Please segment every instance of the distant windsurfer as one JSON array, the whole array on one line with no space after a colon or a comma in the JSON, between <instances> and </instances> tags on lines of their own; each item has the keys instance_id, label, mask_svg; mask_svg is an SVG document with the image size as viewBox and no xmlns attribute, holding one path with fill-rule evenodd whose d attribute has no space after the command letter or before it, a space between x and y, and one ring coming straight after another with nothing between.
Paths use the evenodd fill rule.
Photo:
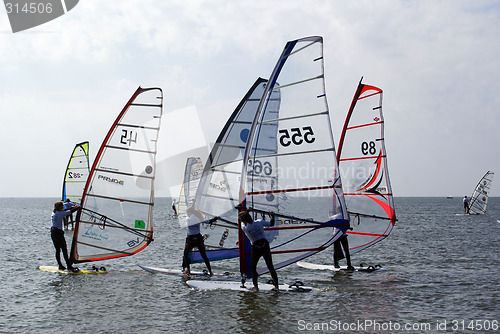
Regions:
<instances>
[{"instance_id":1,"label":"distant windsurfer","mask_svg":"<svg viewBox=\"0 0 500 334\"><path fill-rule=\"evenodd\" d=\"M266 239L264 231L264 226L274 226L275 222L275 217L273 212L269 212L272 221L258 220L254 221L249 212L253 209L248 207L248 209L239 213L239 219L241 222L241 227L251 244L251 273L254 287L250 290L259 291L258 284L257 264L261 256L263 257L273 280L274 287L273 290L278 290L279 288L277 273L276 272L273 265L271 252L268 240Z\"/></svg>"},{"instance_id":2,"label":"distant windsurfer","mask_svg":"<svg viewBox=\"0 0 500 334\"><path fill-rule=\"evenodd\" d=\"M60 270L64 270L66 269L62 263L60 257L60 252L62 251L67 266L70 271L74 270L69 259L67 249L66 241L64 236L63 225L63 219L67 216L72 214L76 210L80 209L80 206L74 206L68 210L64 210L64 203L61 201L59 201L54 203L54 209L51 218L52 223L51 232L51 237L56 251L55 254Z\"/></svg>"},{"instance_id":3,"label":"distant windsurfer","mask_svg":"<svg viewBox=\"0 0 500 334\"><path fill-rule=\"evenodd\" d=\"M205 220L201 212L193 207L189 207L186 210L187 219L186 217L187 229L187 234L183 256L183 261L182 265L184 274L190 274L190 263L189 252L195 247L197 247L204 261L211 277L213 274L209 260L207 256L203 237L200 232L200 227L201 223L212 223L216 221L219 217L215 217L209 220Z\"/></svg>"},{"instance_id":4,"label":"distant windsurfer","mask_svg":"<svg viewBox=\"0 0 500 334\"><path fill-rule=\"evenodd\" d=\"M465 197L464 195L463 202L464 210L464 214L469 214L469 200L466 195Z\"/></svg>"},{"instance_id":5,"label":"distant windsurfer","mask_svg":"<svg viewBox=\"0 0 500 334\"><path fill-rule=\"evenodd\" d=\"M175 197L173 200L172 198L172 208L174 212L174 215L177 216L176 203Z\"/></svg>"},{"instance_id":6,"label":"distant windsurfer","mask_svg":"<svg viewBox=\"0 0 500 334\"><path fill-rule=\"evenodd\" d=\"M69 224L70 221L72 225L72 230L74 226L73 223L73 215L71 214L69 215L64 217L64 224L65 230L68 230ZM64 202L64 210L68 210L75 206L75 204L71 202L69 198L67 198Z\"/></svg>"}]
</instances>

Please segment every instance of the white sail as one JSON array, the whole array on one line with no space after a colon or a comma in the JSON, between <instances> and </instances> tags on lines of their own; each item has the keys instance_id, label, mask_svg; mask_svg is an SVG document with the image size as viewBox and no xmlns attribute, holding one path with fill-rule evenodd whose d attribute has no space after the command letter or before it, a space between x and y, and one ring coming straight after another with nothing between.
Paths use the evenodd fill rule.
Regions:
<instances>
[{"instance_id":1,"label":"white sail","mask_svg":"<svg viewBox=\"0 0 500 334\"><path fill-rule=\"evenodd\" d=\"M471 197L469 208L469 214L484 214L486 211L488 201L489 193L494 173L489 170L482 178L477 185Z\"/></svg>"},{"instance_id":2,"label":"white sail","mask_svg":"<svg viewBox=\"0 0 500 334\"><path fill-rule=\"evenodd\" d=\"M396 222L392 190L390 182L387 164L387 155L384 142L384 121L382 111L382 90L376 87L363 84L360 81L346 118L338 149L338 158L343 184L344 194L351 221L351 230L347 231L349 238L349 252L353 254L382 240L388 236Z\"/></svg>"},{"instance_id":3,"label":"white sail","mask_svg":"<svg viewBox=\"0 0 500 334\"><path fill-rule=\"evenodd\" d=\"M153 227L154 184L156 168L157 139L161 121L163 93L160 88L152 88L144 89L139 87L120 113L111 127L98 152L85 187L82 200L82 210L78 213L74 231L71 252L72 263L101 260L131 255L143 249L152 241Z\"/></svg>"},{"instance_id":4,"label":"white sail","mask_svg":"<svg viewBox=\"0 0 500 334\"><path fill-rule=\"evenodd\" d=\"M186 161L183 182L181 186L180 197L179 195L178 214L180 216L185 216L185 212L188 207L193 206L195 201L195 197L198 186L203 170L203 163L200 157L189 157Z\"/></svg>"},{"instance_id":5,"label":"white sail","mask_svg":"<svg viewBox=\"0 0 500 334\"><path fill-rule=\"evenodd\" d=\"M72 202L80 204L84 188L90 171L89 168L89 142L87 141L76 144L70 157L65 173L62 190L62 199L64 202L67 198Z\"/></svg>"},{"instance_id":6,"label":"white sail","mask_svg":"<svg viewBox=\"0 0 500 334\"><path fill-rule=\"evenodd\" d=\"M338 168L327 100L324 86L323 41L321 37L307 37L287 43L278 61L262 96L250 129L243 159L240 187L240 202L243 207L253 207L257 213L265 213L272 207L276 207L277 225L266 230L276 232L270 245L276 270L280 268L305 258L327 248L341 235L335 227L345 230L348 226L348 218L342 191L342 185ZM239 237L240 271L248 277L250 276L250 243L240 228ZM283 197L278 206L271 203L279 197ZM267 272L267 268L258 268L259 274ZM278 106L276 102L276 94L280 97ZM308 214L304 214L304 207L308 208Z\"/></svg>"}]
</instances>

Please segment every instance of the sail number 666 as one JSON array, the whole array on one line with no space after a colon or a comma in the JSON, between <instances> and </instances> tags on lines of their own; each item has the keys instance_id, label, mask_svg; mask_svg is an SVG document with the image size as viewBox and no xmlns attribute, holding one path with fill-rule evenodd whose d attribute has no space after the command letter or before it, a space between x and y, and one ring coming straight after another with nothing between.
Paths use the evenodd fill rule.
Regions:
<instances>
[{"instance_id":1,"label":"sail number 666","mask_svg":"<svg viewBox=\"0 0 500 334\"><path fill-rule=\"evenodd\" d=\"M302 132L300 128L291 128L290 131L288 129L278 130L281 135L279 139L281 146L287 147L292 144L299 145L303 144L304 142L309 144L315 141L314 133L311 126L302 127Z\"/></svg>"}]
</instances>

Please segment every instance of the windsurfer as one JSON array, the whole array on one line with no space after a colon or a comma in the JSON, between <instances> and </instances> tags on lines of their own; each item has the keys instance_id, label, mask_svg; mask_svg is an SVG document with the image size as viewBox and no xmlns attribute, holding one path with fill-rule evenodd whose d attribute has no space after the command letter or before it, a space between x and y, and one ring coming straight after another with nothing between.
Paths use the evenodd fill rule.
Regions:
<instances>
[{"instance_id":1,"label":"windsurfer","mask_svg":"<svg viewBox=\"0 0 500 334\"><path fill-rule=\"evenodd\" d=\"M268 240L266 238L264 232L264 226L274 226L275 222L275 217L273 212L269 212L272 221L258 220L254 221L249 213L253 209L248 207L248 209L239 213L239 218L241 222L241 227L245 234L251 242L251 272L254 286L251 290L259 291L258 284L257 263L262 255L265 261L273 280L274 290L279 290L278 277L273 265L271 252Z\"/></svg>"},{"instance_id":2,"label":"windsurfer","mask_svg":"<svg viewBox=\"0 0 500 334\"><path fill-rule=\"evenodd\" d=\"M174 215L177 216L176 203L175 197L172 201L172 208L174 212Z\"/></svg>"},{"instance_id":3,"label":"windsurfer","mask_svg":"<svg viewBox=\"0 0 500 334\"><path fill-rule=\"evenodd\" d=\"M188 207L186 210L187 219L186 217L187 229L188 227L184 251L183 256L183 261L182 265L183 269L183 273L190 274L190 263L189 252L195 247L197 247L204 261L211 277L213 274L209 260L207 256L203 237L200 232L200 227L201 223L213 223L219 218L217 217L208 220L204 220L202 213L198 210L192 207Z\"/></svg>"},{"instance_id":4,"label":"windsurfer","mask_svg":"<svg viewBox=\"0 0 500 334\"><path fill-rule=\"evenodd\" d=\"M464 210L464 214L469 214L469 200L466 195L465 197L464 195L463 202Z\"/></svg>"},{"instance_id":5,"label":"windsurfer","mask_svg":"<svg viewBox=\"0 0 500 334\"><path fill-rule=\"evenodd\" d=\"M66 230L67 230L69 226L69 222L71 222L72 226L72 228L74 227L73 224L74 224L73 219L73 215L71 214L69 215L64 217L64 226ZM69 198L67 198L64 202L64 210L66 210L70 209L75 206L75 204L71 202Z\"/></svg>"},{"instance_id":6,"label":"windsurfer","mask_svg":"<svg viewBox=\"0 0 500 334\"><path fill-rule=\"evenodd\" d=\"M64 210L64 203L61 201L59 201L54 203L54 209L51 218L52 223L51 232L51 238L53 242L56 252L55 254L60 270L64 270L66 269L63 265L60 258L60 252L62 251L65 261L69 270L74 270L68 257L67 247L63 229L63 218L64 218L80 208L80 206L74 206L68 210Z\"/></svg>"},{"instance_id":7,"label":"windsurfer","mask_svg":"<svg viewBox=\"0 0 500 334\"><path fill-rule=\"evenodd\" d=\"M354 268L351 264L351 262L349 250L349 246L348 242L347 233L344 233L343 235L334 242L334 248L333 246L334 252L333 256L334 260L334 267L336 268L340 268L339 264L339 260L343 259L344 257L346 258L347 266L347 270L354 270ZM344 253L342 250L343 247Z\"/></svg>"}]
</instances>

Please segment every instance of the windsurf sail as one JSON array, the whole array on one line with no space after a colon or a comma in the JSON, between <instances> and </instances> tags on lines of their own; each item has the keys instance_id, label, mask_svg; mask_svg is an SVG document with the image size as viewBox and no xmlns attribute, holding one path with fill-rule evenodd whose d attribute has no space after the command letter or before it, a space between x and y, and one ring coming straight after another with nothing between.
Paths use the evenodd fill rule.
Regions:
<instances>
[{"instance_id":1,"label":"windsurf sail","mask_svg":"<svg viewBox=\"0 0 500 334\"><path fill-rule=\"evenodd\" d=\"M248 134L244 151L239 194L239 203L244 207L252 207L259 216L275 208L277 222L275 226L265 230L275 232L270 244L273 257L274 267L278 269L317 253L329 247L347 228L349 224L337 162L324 81L323 41L322 37L307 37L287 43L273 71L261 97ZM250 277L250 244L240 227L238 235L240 270L243 276ZM267 272L267 268L258 268L259 275Z\"/></svg>"},{"instance_id":2,"label":"windsurf sail","mask_svg":"<svg viewBox=\"0 0 500 334\"><path fill-rule=\"evenodd\" d=\"M469 214L485 214L487 206L489 194L494 173L489 170L482 178L477 185L472 195L469 206Z\"/></svg>"},{"instance_id":3,"label":"windsurf sail","mask_svg":"<svg viewBox=\"0 0 500 334\"><path fill-rule=\"evenodd\" d=\"M73 263L103 260L135 254L146 247L153 239L153 224L154 184L156 168L157 139L161 121L163 97L161 88L143 88L139 87L119 114L105 138L98 152L83 192L82 208L77 215L71 249L71 259Z\"/></svg>"},{"instance_id":4,"label":"windsurf sail","mask_svg":"<svg viewBox=\"0 0 500 334\"><path fill-rule=\"evenodd\" d=\"M200 157L189 157L186 161L183 183L182 182L181 189L179 198L178 211L178 215L184 216L187 208L194 205L196 192L203 170L203 163Z\"/></svg>"},{"instance_id":5,"label":"windsurf sail","mask_svg":"<svg viewBox=\"0 0 500 334\"><path fill-rule=\"evenodd\" d=\"M362 84L361 79L347 115L340 140L337 153L343 184L344 195L350 218L352 230L347 231L349 238L349 252L353 254L382 240L389 235L396 221L392 191L388 172L386 151L384 141L384 121L382 111L382 89L373 86Z\"/></svg>"},{"instance_id":6,"label":"windsurf sail","mask_svg":"<svg viewBox=\"0 0 500 334\"><path fill-rule=\"evenodd\" d=\"M73 150L66 169L63 182L62 193L62 199L64 202L67 198L72 202L80 204L84 188L90 171L89 166L89 142L87 141L76 144Z\"/></svg>"},{"instance_id":7,"label":"windsurf sail","mask_svg":"<svg viewBox=\"0 0 500 334\"><path fill-rule=\"evenodd\" d=\"M211 261L238 257L238 212L235 208L240 202L239 193L244 151L252 123L267 83L266 79L258 78L240 102L226 123L215 143L205 164L195 197L195 207L201 211L207 218L220 217L217 221L211 224L202 224L201 231L204 237L208 257ZM198 251L191 253L191 259L194 263L203 261ZM279 104L279 95L275 93L273 97L276 111ZM261 171L268 167L261 165Z\"/></svg>"}]
</instances>

